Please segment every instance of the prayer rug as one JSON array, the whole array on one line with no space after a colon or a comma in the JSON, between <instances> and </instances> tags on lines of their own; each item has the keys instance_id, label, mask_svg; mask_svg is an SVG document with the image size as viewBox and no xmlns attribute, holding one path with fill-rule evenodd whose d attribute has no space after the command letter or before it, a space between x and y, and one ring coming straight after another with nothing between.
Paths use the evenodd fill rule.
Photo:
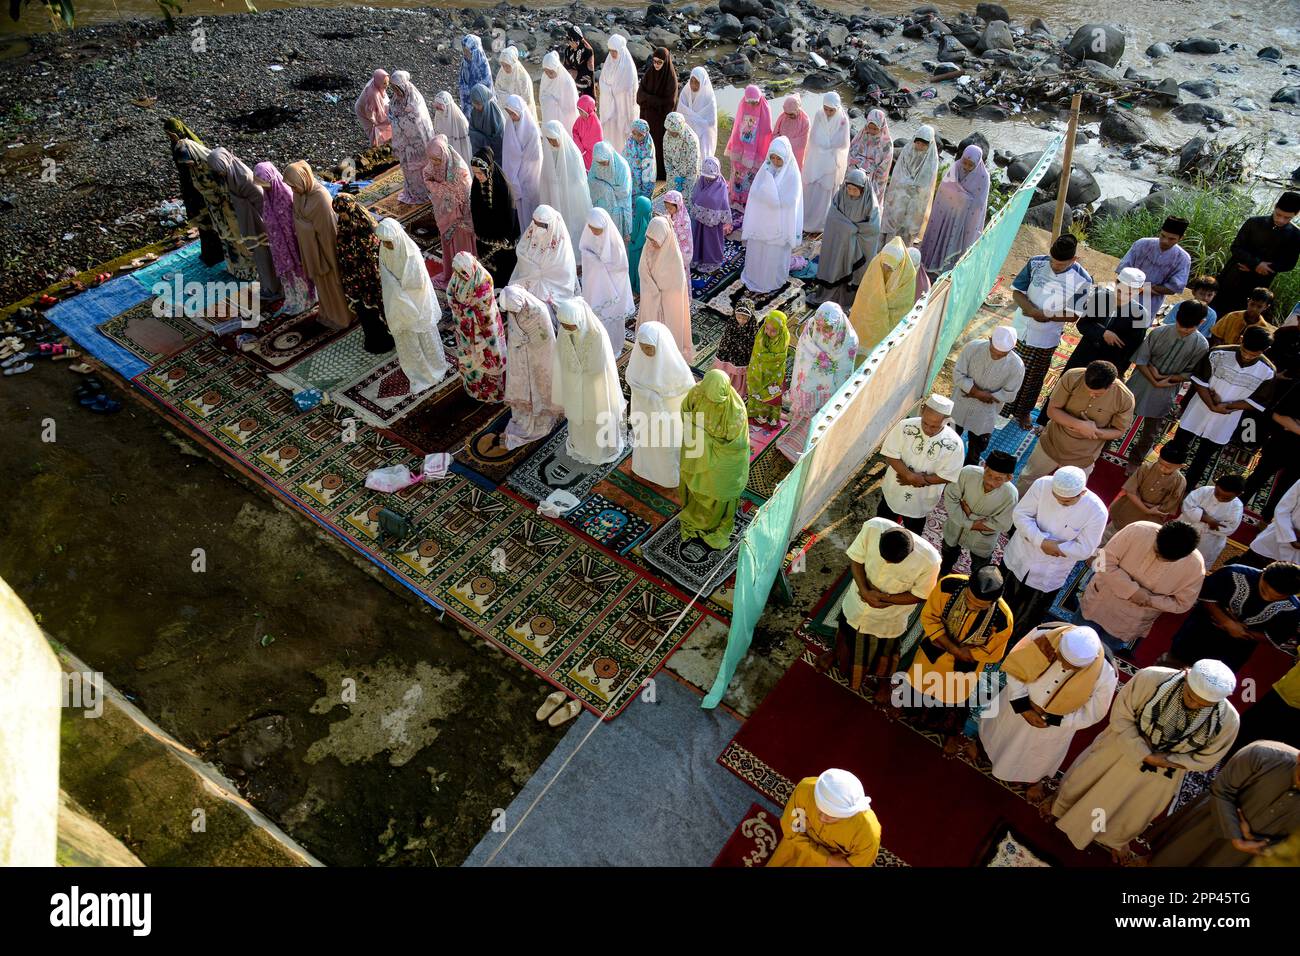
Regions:
<instances>
[{"instance_id":1,"label":"prayer rug","mask_svg":"<svg viewBox=\"0 0 1300 956\"><path fill-rule=\"evenodd\" d=\"M789 669L718 758L720 762L777 806L785 806L797 781L820 773L827 767L840 767L858 775L872 799L872 808L881 821L885 842L911 866L978 866L993 825L1006 824L1044 853L1068 866L1110 866L1109 856L1099 850L1079 851L1018 794L963 760L944 758L939 735L922 734L900 720L892 720L860 694L853 693L833 674L818 674L811 665L814 654L808 652ZM941 821L942 839L936 839L936 821ZM893 772L903 766L907 773Z\"/></svg>"},{"instance_id":2,"label":"prayer rug","mask_svg":"<svg viewBox=\"0 0 1300 956\"><path fill-rule=\"evenodd\" d=\"M161 294L170 301L179 279L182 290L191 283L206 284L212 282L231 282L236 281L225 269L224 261L212 266L206 265L200 258L200 243L195 241L165 254L150 264L130 273L132 278L154 294ZM160 282L167 288L157 288Z\"/></svg>"},{"instance_id":3,"label":"prayer rug","mask_svg":"<svg viewBox=\"0 0 1300 956\"><path fill-rule=\"evenodd\" d=\"M723 550L715 550L699 539L682 541L679 516L674 516L641 546L640 553L647 564L665 574L689 594L712 595L735 573L738 557L738 544L752 516L738 507L730 546Z\"/></svg>"},{"instance_id":4,"label":"prayer rug","mask_svg":"<svg viewBox=\"0 0 1300 956\"><path fill-rule=\"evenodd\" d=\"M822 594L809 614L796 631L796 635L807 645L818 653L831 649L834 645L838 627L838 617L843 595L852 580L850 571L846 569L829 589Z\"/></svg>"},{"instance_id":5,"label":"prayer rug","mask_svg":"<svg viewBox=\"0 0 1300 956\"><path fill-rule=\"evenodd\" d=\"M453 373L427 393L429 397L418 401L411 411L393 422L388 429L393 435L421 453L450 452L463 464L474 465L459 453L470 436L490 425L508 410L502 403L484 403L470 396L463 387L458 374ZM394 374L405 376L399 371Z\"/></svg>"},{"instance_id":6,"label":"prayer rug","mask_svg":"<svg viewBox=\"0 0 1300 956\"><path fill-rule=\"evenodd\" d=\"M630 550L651 531L650 523L627 508L599 494L594 494L576 508L566 514L562 520L597 543L621 555Z\"/></svg>"},{"instance_id":7,"label":"prayer rug","mask_svg":"<svg viewBox=\"0 0 1300 956\"><path fill-rule=\"evenodd\" d=\"M409 382L395 354L392 358L352 379L339 384L332 396L336 401L357 411L368 424L379 427L390 427L417 407L454 389L460 390L460 376L452 371L438 384L418 394L411 394ZM444 446L432 451L447 451ZM423 447L417 442L412 442L417 447Z\"/></svg>"},{"instance_id":8,"label":"prayer rug","mask_svg":"<svg viewBox=\"0 0 1300 956\"><path fill-rule=\"evenodd\" d=\"M752 457L747 485L747 492L764 500L771 497L778 483L792 471L793 465L777 447L769 445Z\"/></svg>"},{"instance_id":9,"label":"prayer rug","mask_svg":"<svg viewBox=\"0 0 1300 956\"><path fill-rule=\"evenodd\" d=\"M568 425L566 421L550 438L513 470L505 485L529 501L542 502L555 490L563 490L573 495L580 501L588 497L597 483L617 467L624 457L630 456L630 445L625 448L624 455L612 462L598 465L592 465L576 461L566 452Z\"/></svg>"},{"instance_id":10,"label":"prayer rug","mask_svg":"<svg viewBox=\"0 0 1300 956\"><path fill-rule=\"evenodd\" d=\"M276 320L264 320L264 325L252 332L257 336L256 343L243 353L251 360L271 372L281 372L300 359L342 336L348 330L335 330L320 322L318 307L313 307L299 314Z\"/></svg>"},{"instance_id":11,"label":"prayer rug","mask_svg":"<svg viewBox=\"0 0 1300 956\"><path fill-rule=\"evenodd\" d=\"M396 356L394 351L377 354L368 353L364 348L364 332L358 324L344 332L341 336L297 361L282 374L300 388L314 387L326 391L332 391L342 384L363 376L377 367L391 361Z\"/></svg>"},{"instance_id":12,"label":"prayer rug","mask_svg":"<svg viewBox=\"0 0 1300 956\"><path fill-rule=\"evenodd\" d=\"M335 535L385 569L391 576L601 715L617 715L703 617L702 609L686 609L686 596L585 541L560 524L552 524L508 496L486 490L454 473L441 481L420 483L390 496L363 487L368 471L401 462L417 468L420 461L407 448L363 424L349 430L337 405L303 411L254 364L201 341L134 380L196 437L203 439ZM404 513L417 529L408 540L381 542L376 514L385 505Z\"/></svg>"},{"instance_id":13,"label":"prayer rug","mask_svg":"<svg viewBox=\"0 0 1300 956\"><path fill-rule=\"evenodd\" d=\"M511 450L506 448L499 440L511 419L510 411L505 411L469 435L464 444L453 453L460 462L495 485L500 485L520 462L524 460L537 446L536 441ZM420 418L429 414L432 407L420 409L412 418ZM497 408L502 406L483 406Z\"/></svg>"},{"instance_id":14,"label":"prayer rug","mask_svg":"<svg viewBox=\"0 0 1300 956\"><path fill-rule=\"evenodd\" d=\"M742 279L738 278L707 300L704 304L725 316L730 316L736 303L745 298L752 298L760 317L765 316L768 311L779 310L791 315L804 311L804 293L802 280L792 278L783 286L771 293L753 293L745 287Z\"/></svg>"},{"instance_id":15,"label":"prayer rug","mask_svg":"<svg viewBox=\"0 0 1300 956\"><path fill-rule=\"evenodd\" d=\"M751 467L754 460L765 451L788 425L788 420L782 416L776 425L764 424L753 419L749 419L750 449L750 457Z\"/></svg>"},{"instance_id":16,"label":"prayer rug","mask_svg":"<svg viewBox=\"0 0 1300 956\"><path fill-rule=\"evenodd\" d=\"M97 329L104 335L150 364L175 354L203 336L202 332L188 319L166 315L155 315L155 300L151 299L101 324Z\"/></svg>"},{"instance_id":17,"label":"prayer rug","mask_svg":"<svg viewBox=\"0 0 1300 956\"><path fill-rule=\"evenodd\" d=\"M781 840L780 817L754 802L712 863L714 868L759 867L765 866Z\"/></svg>"},{"instance_id":18,"label":"prayer rug","mask_svg":"<svg viewBox=\"0 0 1300 956\"><path fill-rule=\"evenodd\" d=\"M995 840L983 864L984 867L1004 868L1047 867L1052 866L1024 844L1024 841L1009 827L1005 827Z\"/></svg>"},{"instance_id":19,"label":"prayer rug","mask_svg":"<svg viewBox=\"0 0 1300 956\"><path fill-rule=\"evenodd\" d=\"M724 259L718 268L711 272L702 272L696 269L692 269L692 297L697 300L708 300L734 281L743 269L745 258L745 247L743 243L727 239L724 243Z\"/></svg>"},{"instance_id":20,"label":"prayer rug","mask_svg":"<svg viewBox=\"0 0 1300 956\"><path fill-rule=\"evenodd\" d=\"M394 189L390 194L372 203L367 204L373 216L378 220L385 218L394 218L404 226L431 210L428 203L408 204L400 200L401 189Z\"/></svg>"},{"instance_id":21,"label":"prayer rug","mask_svg":"<svg viewBox=\"0 0 1300 956\"><path fill-rule=\"evenodd\" d=\"M677 487L669 488L652 484L636 476L632 470L632 458L630 454L620 462L618 467L609 473L606 480L656 511L669 516L680 510L682 505Z\"/></svg>"},{"instance_id":22,"label":"prayer rug","mask_svg":"<svg viewBox=\"0 0 1300 956\"><path fill-rule=\"evenodd\" d=\"M367 185L361 188L354 194L357 200L373 210L379 201L400 191L406 185L400 163L378 175Z\"/></svg>"}]
</instances>

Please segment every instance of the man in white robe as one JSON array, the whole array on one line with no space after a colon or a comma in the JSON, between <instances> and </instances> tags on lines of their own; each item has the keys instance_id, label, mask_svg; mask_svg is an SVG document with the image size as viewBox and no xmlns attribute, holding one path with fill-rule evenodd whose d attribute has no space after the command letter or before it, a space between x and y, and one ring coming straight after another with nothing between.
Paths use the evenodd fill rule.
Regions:
<instances>
[{"instance_id":1,"label":"man in white robe","mask_svg":"<svg viewBox=\"0 0 1300 956\"><path fill-rule=\"evenodd\" d=\"M386 322L395 342L399 363L408 380L411 393L420 393L431 388L446 377L449 367L437 327L441 317L441 311L420 249L395 219L385 217L374 230L380 244L378 252L381 286Z\"/></svg>"},{"instance_id":2,"label":"man in white robe","mask_svg":"<svg viewBox=\"0 0 1300 956\"><path fill-rule=\"evenodd\" d=\"M929 397L920 416L904 419L895 425L885 437L880 453L889 467L882 484L882 498L877 511L877 516L897 520L918 535L924 531L926 519L937 505L947 484L956 479L962 468L964 449L961 439L947 422L953 407L952 399L935 393Z\"/></svg>"},{"instance_id":3,"label":"man in white robe","mask_svg":"<svg viewBox=\"0 0 1300 956\"><path fill-rule=\"evenodd\" d=\"M579 245L582 261L581 293L606 328L614 354L619 356L625 346L627 321L636 311L630 280L628 256L622 238L607 211L599 207L592 207Z\"/></svg>"},{"instance_id":4,"label":"man in white robe","mask_svg":"<svg viewBox=\"0 0 1300 956\"><path fill-rule=\"evenodd\" d=\"M1035 629L1018 641L1001 668L1008 681L994 701L981 713L978 728L979 740L991 760L994 777L1011 783L1035 784L1027 794L1032 803L1042 799L1041 781L1056 774L1066 756L1075 733L1103 720L1111 705L1117 685L1117 672L1105 655L1101 641L1093 629L1054 622Z\"/></svg>"},{"instance_id":5,"label":"man in white robe","mask_svg":"<svg viewBox=\"0 0 1300 956\"><path fill-rule=\"evenodd\" d=\"M576 461L586 464L602 464L615 461L623 455L625 447L626 404L618 378L618 371L607 333L587 303L579 297L556 302L559 326L552 380L553 404L563 409L568 420L567 427L566 452Z\"/></svg>"},{"instance_id":6,"label":"man in white robe","mask_svg":"<svg viewBox=\"0 0 1300 956\"><path fill-rule=\"evenodd\" d=\"M1081 851L1094 841L1109 849L1116 862L1128 862L1134 856L1128 845L1169 805L1189 771L1209 771L1227 754L1238 732L1239 714L1228 699L1237 686L1232 670L1218 660L1202 659L1187 671L1161 667L1146 667L1127 681L1115 698L1108 727L1076 759L1063 778L1052 811L1058 826Z\"/></svg>"},{"instance_id":7,"label":"man in white robe","mask_svg":"<svg viewBox=\"0 0 1300 956\"><path fill-rule=\"evenodd\" d=\"M602 66L599 77L599 117L605 141L609 142L620 155L624 155L632 124L640 115L636 97L639 82L635 63L628 49L626 38L616 33L609 37L607 58Z\"/></svg>"},{"instance_id":8,"label":"man in white robe","mask_svg":"<svg viewBox=\"0 0 1300 956\"><path fill-rule=\"evenodd\" d=\"M788 281L791 257L794 248L803 240L803 195L801 175L788 139L780 136L773 139L768 149L768 157L755 175L747 200L741 236L746 246L746 256L741 278L746 288L754 292L769 293L778 290Z\"/></svg>"},{"instance_id":9,"label":"man in white robe","mask_svg":"<svg viewBox=\"0 0 1300 956\"><path fill-rule=\"evenodd\" d=\"M1023 382L1025 371L1024 361L1014 352L1017 342L1017 333L1011 325L1003 325L994 329L989 338L970 341L959 353L953 373L953 425L958 434L965 434L967 450L964 462L968 465L979 463L1004 405L1016 397Z\"/></svg>"}]
</instances>

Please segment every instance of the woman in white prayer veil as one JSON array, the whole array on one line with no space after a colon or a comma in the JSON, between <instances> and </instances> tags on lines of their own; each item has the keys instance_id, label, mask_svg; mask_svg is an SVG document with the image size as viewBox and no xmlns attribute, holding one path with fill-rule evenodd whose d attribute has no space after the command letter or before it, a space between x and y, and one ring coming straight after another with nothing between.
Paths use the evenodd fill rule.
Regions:
<instances>
[{"instance_id":1,"label":"woman in white prayer veil","mask_svg":"<svg viewBox=\"0 0 1300 956\"><path fill-rule=\"evenodd\" d=\"M570 135L556 120L546 122L542 132L542 167L539 195L540 202L554 208L562 218L574 247L578 245L592 205L585 162L580 151Z\"/></svg>"},{"instance_id":2,"label":"woman in white prayer veil","mask_svg":"<svg viewBox=\"0 0 1300 956\"><path fill-rule=\"evenodd\" d=\"M619 34L612 34L608 41L608 54L599 74L599 117L605 141L609 142L622 155L631 132L632 123L641 115L636 98L639 82L636 66L628 47L626 38Z\"/></svg>"},{"instance_id":3,"label":"woman in white prayer veil","mask_svg":"<svg viewBox=\"0 0 1300 956\"><path fill-rule=\"evenodd\" d=\"M842 182L847 169L850 140L849 122L838 93L832 91L824 94L822 107L813 117L810 136L802 171L804 215L804 231L818 234L823 231L831 201Z\"/></svg>"},{"instance_id":4,"label":"woman in white prayer veil","mask_svg":"<svg viewBox=\"0 0 1300 956\"><path fill-rule=\"evenodd\" d=\"M467 163L473 158L474 152L470 143L468 120L450 93L443 90L435 96L432 114L432 123L435 136L441 134L446 136L450 147Z\"/></svg>"},{"instance_id":5,"label":"woman in white prayer veil","mask_svg":"<svg viewBox=\"0 0 1300 956\"><path fill-rule=\"evenodd\" d=\"M551 51L545 55L542 65L542 74L539 84L539 96L540 118L543 124L553 120L559 122L565 130L571 130L579 115L577 103L578 95L574 79L563 65L557 52Z\"/></svg>"},{"instance_id":6,"label":"woman in white prayer veil","mask_svg":"<svg viewBox=\"0 0 1300 956\"><path fill-rule=\"evenodd\" d=\"M571 458L586 464L603 464L617 460L624 453L626 405L618 378L618 371L607 333L587 303L579 297L556 302L559 326L553 370L552 396L553 404L562 408L568 420L566 451Z\"/></svg>"},{"instance_id":7,"label":"woman in white prayer veil","mask_svg":"<svg viewBox=\"0 0 1300 956\"><path fill-rule=\"evenodd\" d=\"M506 449L513 450L544 437L551 432L562 413L553 403L552 387L555 357L555 332L547 305L520 286L507 284L498 295L499 307L507 322L508 352L506 366L505 400L511 411L511 417L503 432L503 443Z\"/></svg>"},{"instance_id":8,"label":"woman in white prayer veil","mask_svg":"<svg viewBox=\"0 0 1300 956\"><path fill-rule=\"evenodd\" d=\"M773 139L768 149L768 157L755 176L750 190L741 236L746 245L745 263L741 278L745 286L752 291L762 293L774 292L788 281L791 256L794 247L802 241L803 221L803 190L800 173L787 137L781 136Z\"/></svg>"},{"instance_id":9,"label":"woman in white prayer veil","mask_svg":"<svg viewBox=\"0 0 1300 956\"><path fill-rule=\"evenodd\" d=\"M620 355L625 341L627 319L635 313L636 309L630 282L628 257L623 240L608 211L595 206L590 213L579 244L582 266L582 295L606 328L614 355Z\"/></svg>"},{"instance_id":10,"label":"woman in white prayer veil","mask_svg":"<svg viewBox=\"0 0 1300 956\"><path fill-rule=\"evenodd\" d=\"M574 252L568 231L556 210L542 203L535 208L530 222L517 245L517 264L509 283L519 285L550 306L561 300L579 295Z\"/></svg>"},{"instance_id":11,"label":"woman in white prayer veil","mask_svg":"<svg viewBox=\"0 0 1300 956\"><path fill-rule=\"evenodd\" d=\"M509 186L519 224L525 229L540 201L540 183L542 164L542 152L540 130L522 98L512 94L505 100L504 111L506 120L503 138L502 172Z\"/></svg>"},{"instance_id":12,"label":"woman in white prayer veil","mask_svg":"<svg viewBox=\"0 0 1300 956\"><path fill-rule=\"evenodd\" d=\"M395 342L399 363L409 382L411 393L418 394L434 386L447 375L449 368L437 327L441 316L441 311L420 249L395 219L385 217L374 230L379 241L378 256L385 320Z\"/></svg>"},{"instance_id":13,"label":"woman in white prayer veil","mask_svg":"<svg viewBox=\"0 0 1300 956\"><path fill-rule=\"evenodd\" d=\"M707 70L700 65L692 69L688 82L684 84L679 95L677 109L697 135L701 162L707 158L715 155L717 143L717 106L716 99Z\"/></svg>"},{"instance_id":14,"label":"woman in white prayer veil","mask_svg":"<svg viewBox=\"0 0 1300 956\"><path fill-rule=\"evenodd\" d=\"M516 95L522 99L530 113L536 118L536 110L532 78L520 60L518 48L514 46L506 46L498 56L499 69L494 80L497 101L503 103L508 101L509 96Z\"/></svg>"},{"instance_id":15,"label":"woman in white prayer veil","mask_svg":"<svg viewBox=\"0 0 1300 956\"><path fill-rule=\"evenodd\" d=\"M631 392L632 469L635 474L659 486L676 489L680 481L680 463L682 436L681 406L686 394L695 386L695 378L666 326L657 322L648 322L639 327L626 373L626 380Z\"/></svg>"},{"instance_id":16,"label":"woman in white prayer veil","mask_svg":"<svg viewBox=\"0 0 1300 956\"><path fill-rule=\"evenodd\" d=\"M639 264L640 303L637 324L638 328L648 322L658 322L666 326L674 338L683 357L689 362L694 358L690 304L690 294L680 248L668 219L657 215L649 222Z\"/></svg>"},{"instance_id":17,"label":"woman in white prayer veil","mask_svg":"<svg viewBox=\"0 0 1300 956\"><path fill-rule=\"evenodd\" d=\"M936 186L939 163L933 127L922 125L915 134L912 143L900 150L888 183L882 209L882 239L884 244L896 236L901 237L905 246L911 246L923 233L927 223Z\"/></svg>"}]
</instances>

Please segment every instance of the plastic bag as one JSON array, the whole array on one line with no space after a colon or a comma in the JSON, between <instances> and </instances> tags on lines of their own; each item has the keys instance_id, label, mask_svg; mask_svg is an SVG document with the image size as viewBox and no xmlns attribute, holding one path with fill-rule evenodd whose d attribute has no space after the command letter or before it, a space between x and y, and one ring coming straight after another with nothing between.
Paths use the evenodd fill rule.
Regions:
<instances>
[{"instance_id":1,"label":"plastic bag","mask_svg":"<svg viewBox=\"0 0 1300 956\"><path fill-rule=\"evenodd\" d=\"M423 480L413 475L408 467L404 465L394 465L372 470L368 473L365 482L365 486L372 490L387 492L395 492Z\"/></svg>"}]
</instances>

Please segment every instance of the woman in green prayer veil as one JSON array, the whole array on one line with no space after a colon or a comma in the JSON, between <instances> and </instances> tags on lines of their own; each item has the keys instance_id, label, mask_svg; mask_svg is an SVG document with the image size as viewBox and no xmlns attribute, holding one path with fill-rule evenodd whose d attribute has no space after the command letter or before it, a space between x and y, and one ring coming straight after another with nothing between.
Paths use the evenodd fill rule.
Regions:
<instances>
[{"instance_id":1,"label":"woman in green prayer veil","mask_svg":"<svg viewBox=\"0 0 1300 956\"><path fill-rule=\"evenodd\" d=\"M627 247L630 282L634 293L640 295L639 272L639 265L642 252L646 242L646 235L649 224L653 216L651 200L644 196L637 196L633 202L633 214L631 234Z\"/></svg>"},{"instance_id":2,"label":"woman in green prayer veil","mask_svg":"<svg viewBox=\"0 0 1300 956\"><path fill-rule=\"evenodd\" d=\"M747 370L747 406L749 416L762 423L772 425L779 423L781 414L790 338L786 315L777 309L768 313L755 338L750 360Z\"/></svg>"},{"instance_id":3,"label":"woman in green prayer veil","mask_svg":"<svg viewBox=\"0 0 1300 956\"><path fill-rule=\"evenodd\" d=\"M680 495L684 503L680 518L682 540L698 538L713 549L727 548L734 529L736 507L747 482L749 469L749 432L745 405L722 370L712 369L688 393L682 404L683 434Z\"/></svg>"}]
</instances>

